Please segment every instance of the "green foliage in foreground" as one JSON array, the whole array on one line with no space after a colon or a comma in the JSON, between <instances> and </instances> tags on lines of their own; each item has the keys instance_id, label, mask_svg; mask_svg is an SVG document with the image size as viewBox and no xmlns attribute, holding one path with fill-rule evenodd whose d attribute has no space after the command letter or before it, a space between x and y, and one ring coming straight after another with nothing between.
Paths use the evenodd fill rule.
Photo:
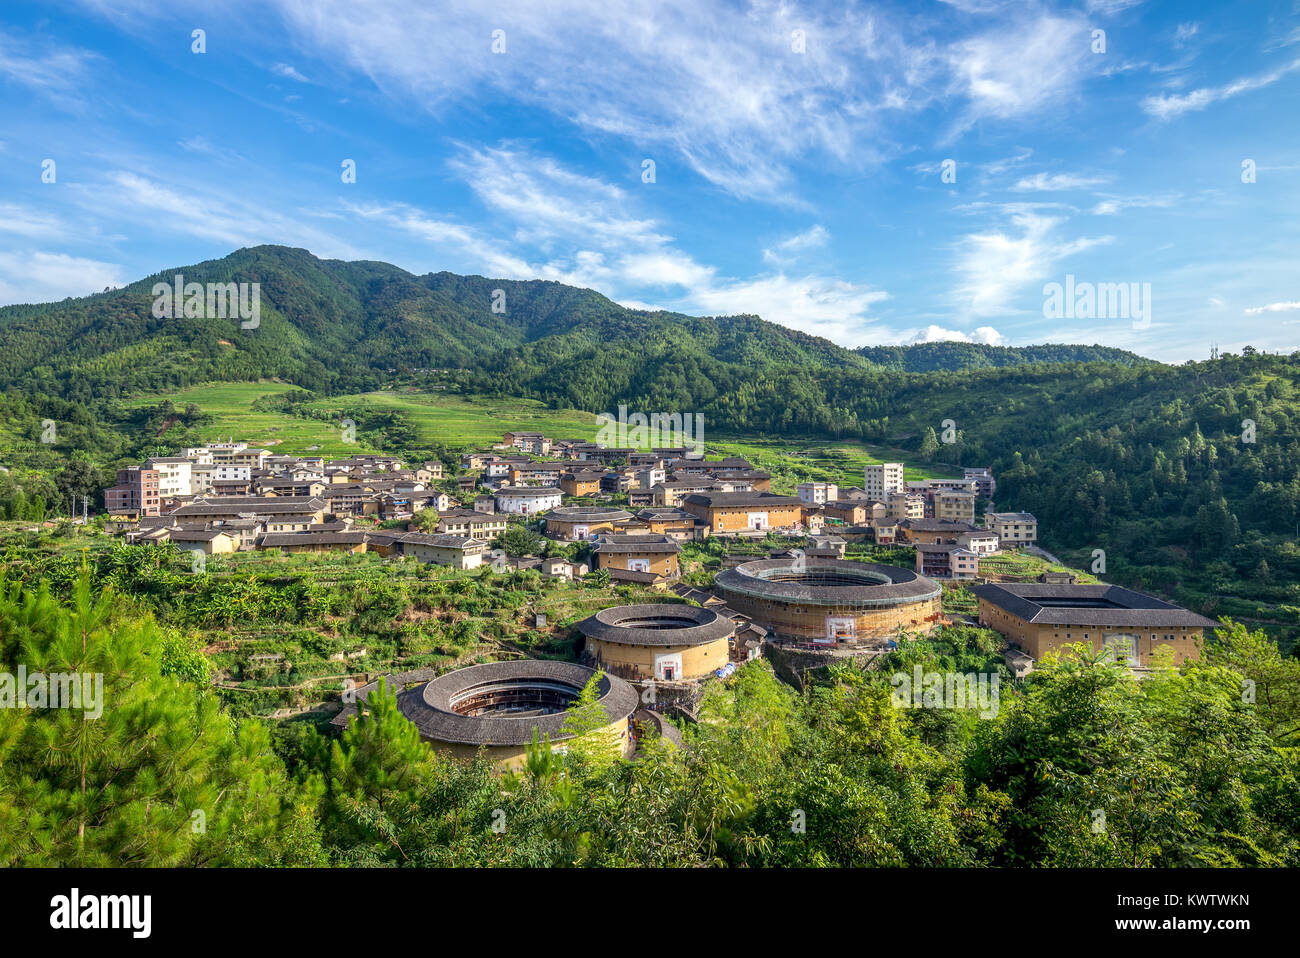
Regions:
<instances>
[{"instance_id":1,"label":"green foliage in foreground","mask_svg":"<svg viewBox=\"0 0 1300 958\"><path fill-rule=\"evenodd\" d=\"M1300 785L1297 781L1300 669L1261 635L1229 622L1203 662L1158 671L1143 681L1086 654L1046 664L1021 685L1002 684L996 717L980 718L978 710L896 708L889 672L840 667L802 696L780 683L762 661L747 666L726 682L711 683L682 750L654 741L633 761L607 760L580 740L560 759L541 741L518 775L498 779L485 759L467 763L437 756L400 714L392 690L382 689L332 744L308 726L275 733L257 720L233 721L179 669L162 668L166 637L147 616L127 615L110 591L96 596L84 577L69 600L0 582L0 667L5 671L103 673L105 709L97 720L71 709L0 708L0 865L392 865L1127 866L1300 865ZM888 668L996 670L984 632L962 628L906 648ZM599 735L580 708L571 718L573 729Z\"/></svg>"}]
</instances>

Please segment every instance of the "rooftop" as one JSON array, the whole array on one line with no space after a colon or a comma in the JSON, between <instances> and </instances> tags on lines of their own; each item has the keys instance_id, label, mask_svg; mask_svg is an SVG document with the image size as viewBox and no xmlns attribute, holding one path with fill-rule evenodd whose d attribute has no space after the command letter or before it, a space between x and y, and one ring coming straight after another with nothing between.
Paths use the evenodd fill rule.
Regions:
<instances>
[{"instance_id":1,"label":"rooftop","mask_svg":"<svg viewBox=\"0 0 1300 958\"><path fill-rule=\"evenodd\" d=\"M399 708L426 738L457 744L502 746L527 744L532 740L534 729L554 743L570 737L561 732L567 716L562 706L576 697L596 671L574 663L526 659L471 666L441 676L398 695ZM611 723L627 718L639 705L639 695L623 680L605 673L599 683L599 701ZM518 714L481 704L493 696L501 698L514 694L519 700ZM526 707L535 701L549 703L548 707Z\"/></svg>"},{"instance_id":2,"label":"rooftop","mask_svg":"<svg viewBox=\"0 0 1300 958\"><path fill-rule=\"evenodd\" d=\"M978 597L1019 618L1036 624L1118 626L1144 628L1175 627L1216 628L1219 624L1205 617L1152 596L1113 585L1100 584L1032 583L1003 583L974 586L971 591Z\"/></svg>"},{"instance_id":3,"label":"rooftop","mask_svg":"<svg viewBox=\"0 0 1300 958\"><path fill-rule=\"evenodd\" d=\"M713 610L680 603L665 603L615 607L602 610L579 623L577 627L586 637L616 644L643 646L688 646L699 645L730 637L736 625Z\"/></svg>"}]
</instances>

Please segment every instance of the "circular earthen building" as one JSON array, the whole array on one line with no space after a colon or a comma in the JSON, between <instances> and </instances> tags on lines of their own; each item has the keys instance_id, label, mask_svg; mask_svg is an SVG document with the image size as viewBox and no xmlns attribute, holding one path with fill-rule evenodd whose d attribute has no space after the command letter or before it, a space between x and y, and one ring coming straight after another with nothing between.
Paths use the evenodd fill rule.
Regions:
<instances>
[{"instance_id":1,"label":"circular earthen building","mask_svg":"<svg viewBox=\"0 0 1300 958\"><path fill-rule=\"evenodd\" d=\"M548 736L553 747L560 746L571 736L562 732L569 708L596 671L579 664L546 660L517 660L476 665L450 672L399 694L399 708L435 750L456 756L472 758L483 748L501 768L516 769L523 763L535 729L540 740ZM609 721L606 732L625 756L630 751L629 718L639 705L639 695L626 681L606 673L599 682L599 701Z\"/></svg>"},{"instance_id":2,"label":"circular earthen building","mask_svg":"<svg viewBox=\"0 0 1300 958\"><path fill-rule=\"evenodd\" d=\"M594 665L631 680L688 681L703 678L726 666L729 660L730 644L736 623L712 610L684 604L645 604L604 609L579 623L578 628L586 638L584 654Z\"/></svg>"},{"instance_id":3,"label":"circular earthen building","mask_svg":"<svg viewBox=\"0 0 1300 958\"><path fill-rule=\"evenodd\" d=\"M796 561L785 559L751 561L715 575L715 591L730 607L769 629L774 638L828 646L862 646L897 634L899 630L929 631L939 622L942 590L936 582L900 567L846 560L812 557Z\"/></svg>"}]
</instances>

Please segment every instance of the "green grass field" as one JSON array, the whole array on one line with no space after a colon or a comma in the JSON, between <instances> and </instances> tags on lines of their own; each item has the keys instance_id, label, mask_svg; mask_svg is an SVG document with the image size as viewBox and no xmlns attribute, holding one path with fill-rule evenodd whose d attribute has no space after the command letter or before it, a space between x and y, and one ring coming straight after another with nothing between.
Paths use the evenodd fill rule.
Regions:
<instances>
[{"instance_id":1,"label":"green grass field","mask_svg":"<svg viewBox=\"0 0 1300 958\"><path fill-rule=\"evenodd\" d=\"M416 427L422 439L455 448L486 447L500 440L506 430L539 431L553 438L595 439L598 424L594 414L572 409L552 409L535 400L468 396L443 393L387 390L317 400L308 407L331 414L360 407L401 412ZM141 406L168 399L179 407L192 402L216 419L211 438L232 437L284 453L340 456L385 451L343 442L341 428L329 422L295 417L276 411L256 411L252 405L262 397L282 394L297 388L284 382L212 383L135 399L130 405ZM862 485L864 465L884 461L904 461L908 479L959 475L944 464L918 463L910 453L848 441L782 440L708 434L704 435L710 455L741 455L773 475L773 491L792 494L798 482L809 479L837 482L845 487Z\"/></svg>"}]
</instances>

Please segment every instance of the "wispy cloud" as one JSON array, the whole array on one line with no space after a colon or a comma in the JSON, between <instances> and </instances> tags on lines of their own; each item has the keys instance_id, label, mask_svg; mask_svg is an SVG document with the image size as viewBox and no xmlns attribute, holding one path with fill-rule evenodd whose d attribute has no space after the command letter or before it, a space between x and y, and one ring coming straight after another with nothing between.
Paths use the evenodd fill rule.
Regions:
<instances>
[{"instance_id":1,"label":"wispy cloud","mask_svg":"<svg viewBox=\"0 0 1300 958\"><path fill-rule=\"evenodd\" d=\"M1300 58L1268 73L1239 79L1231 83L1215 87L1203 87L1184 94L1161 95L1144 98L1141 105L1145 112L1162 120L1172 119L1187 112L1201 110L1215 103L1272 85L1290 73L1300 68Z\"/></svg>"},{"instance_id":2,"label":"wispy cloud","mask_svg":"<svg viewBox=\"0 0 1300 958\"><path fill-rule=\"evenodd\" d=\"M1300 310L1300 301L1289 301L1287 302L1277 302L1261 306L1245 308L1244 313L1247 315L1257 315L1266 313L1285 312Z\"/></svg>"},{"instance_id":3,"label":"wispy cloud","mask_svg":"<svg viewBox=\"0 0 1300 958\"><path fill-rule=\"evenodd\" d=\"M1110 182L1111 176L1085 176L1073 174L1047 174L1041 172L1030 177L1023 178L1010 188L1012 192L1033 192L1066 191L1089 189Z\"/></svg>"},{"instance_id":4,"label":"wispy cloud","mask_svg":"<svg viewBox=\"0 0 1300 958\"><path fill-rule=\"evenodd\" d=\"M81 113L86 108L85 94L91 85L88 81L89 66L99 58L93 52L69 47L60 47L47 42L27 41L0 29L0 79L10 84L24 87L61 108L70 112Z\"/></svg>"},{"instance_id":5,"label":"wispy cloud","mask_svg":"<svg viewBox=\"0 0 1300 958\"><path fill-rule=\"evenodd\" d=\"M1040 285L1058 262L1071 255L1114 241L1112 236L1064 239L1058 235L1063 218L1043 215L1024 208L1015 208L1006 227L969 234L959 243L956 269L961 281L954 294L955 306L978 317L1008 312L1013 296L1032 285Z\"/></svg>"},{"instance_id":6,"label":"wispy cloud","mask_svg":"<svg viewBox=\"0 0 1300 958\"><path fill-rule=\"evenodd\" d=\"M772 263L786 263L812 249L826 246L830 238L830 234L824 227L818 224L806 230L783 239L763 250L763 260Z\"/></svg>"},{"instance_id":7,"label":"wispy cloud","mask_svg":"<svg viewBox=\"0 0 1300 958\"><path fill-rule=\"evenodd\" d=\"M278 76L303 83L311 83L312 81L302 74L291 65L286 63L276 63L271 67L271 72Z\"/></svg>"}]
</instances>

